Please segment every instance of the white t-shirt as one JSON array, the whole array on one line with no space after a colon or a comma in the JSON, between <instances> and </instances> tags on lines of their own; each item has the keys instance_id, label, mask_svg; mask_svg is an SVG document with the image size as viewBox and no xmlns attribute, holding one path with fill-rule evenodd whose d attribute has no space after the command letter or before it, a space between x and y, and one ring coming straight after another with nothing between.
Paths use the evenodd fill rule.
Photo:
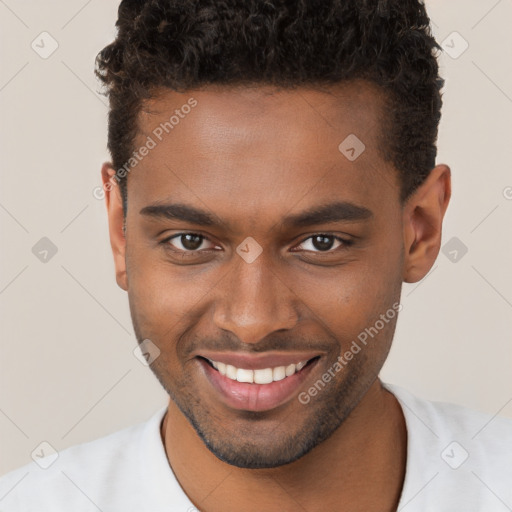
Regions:
<instances>
[{"instance_id":1,"label":"white t-shirt","mask_svg":"<svg viewBox=\"0 0 512 512\"><path fill-rule=\"evenodd\" d=\"M165 406L156 412L147 422L132 426L104 437L63 450L46 470L39 467L50 462L49 456L15 470L0 478L0 512L193 512L197 510L181 488L168 462L160 434L160 424L166 410ZM512 420L485 415L456 405L425 401L394 385L384 384L400 401L405 416L408 438L406 476L398 510L406 512L501 512L512 511Z\"/></svg>"}]
</instances>

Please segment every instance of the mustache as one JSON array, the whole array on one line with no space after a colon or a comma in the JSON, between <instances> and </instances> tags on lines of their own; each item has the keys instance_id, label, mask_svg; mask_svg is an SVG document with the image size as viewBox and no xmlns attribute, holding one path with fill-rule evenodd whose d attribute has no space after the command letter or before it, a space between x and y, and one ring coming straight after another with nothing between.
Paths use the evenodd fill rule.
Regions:
<instances>
[{"instance_id":1,"label":"mustache","mask_svg":"<svg viewBox=\"0 0 512 512\"><path fill-rule=\"evenodd\" d=\"M241 341L227 333L219 335L214 339L210 337L203 338L195 336L186 342L184 342L182 347L184 356L189 356L202 350L225 352L233 352L250 355L270 352L315 351L328 353L341 343L334 337L328 340L294 335L280 336L270 336L256 342L247 343Z\"/></svg>"}]
</instances>

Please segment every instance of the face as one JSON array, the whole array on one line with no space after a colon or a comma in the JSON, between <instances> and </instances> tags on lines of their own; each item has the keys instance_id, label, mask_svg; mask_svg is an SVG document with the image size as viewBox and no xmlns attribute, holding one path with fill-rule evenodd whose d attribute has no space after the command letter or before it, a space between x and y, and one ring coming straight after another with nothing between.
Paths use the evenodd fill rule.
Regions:
<instances>
[{"instance_id":1,"label":"face","mask_svg":"<svg viewBox=\"0 0 512 512\"><path fill-rule=\"evenodd\" d=\"M127 290L135 332L140 343L145 339L158 354L150 368L209 449L220 459L243 468L274 467L294 461L328 438L343 422L373 384L387 356L393 336L405 266L403 210L399 200L400 188L396 170L380 156L379 131L382 103L377 90L361 83L320 90L277 90L267 87L229 89L212 87L186 93L165 91L146 104L140 115L140 130L134 148L152 147L129 173L126 221L126 244L119 247L116 263L118 284ZM111 219L111 230L120 231L120 198L116 191L117 221Z\"/></svg>"}]
</instances>

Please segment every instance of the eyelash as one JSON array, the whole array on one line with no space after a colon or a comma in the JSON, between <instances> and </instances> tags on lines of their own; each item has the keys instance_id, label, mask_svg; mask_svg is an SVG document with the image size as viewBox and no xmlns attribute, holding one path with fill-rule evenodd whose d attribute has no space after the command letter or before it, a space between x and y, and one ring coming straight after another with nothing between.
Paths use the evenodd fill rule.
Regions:
<instances>
[{"instance_id":1,"label":"eyelash","mask_svg":"<svg viewBox=\"0 0 512 512\"><path fill-rule=\"evenodd\" d=\"M215 249L207 249L202 251L198 250L184 250L173 248L169 249L172 245L168 243L174 239L186 235L192 235L201 237L203 242L209 239L205 236L194 232L182 232L173 235L161 241L160 243L167 247L166 248L173 252L181 254L183 256L194 255L206 251L211 251ZM331 254L337 251L346 249L353 245L354 241L342 238L338 236L327 233L316 233L302 240L299 245L303 244L307 241L315 237L324 236L328 238L332 238L341 243L342 245L336 248L325 251L314 251L308 250L305 252L310 252L318 254Z\"/></svg>"}]
</instances>

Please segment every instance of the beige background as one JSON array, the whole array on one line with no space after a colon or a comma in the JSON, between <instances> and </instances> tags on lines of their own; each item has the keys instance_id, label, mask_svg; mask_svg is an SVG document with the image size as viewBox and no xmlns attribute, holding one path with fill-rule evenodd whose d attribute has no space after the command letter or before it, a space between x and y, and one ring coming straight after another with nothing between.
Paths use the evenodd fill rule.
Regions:
<instances>
[{"instance_id":1,"label":"beige background","mask_svg":"<svg viewBox=\"0 0 512 512\"><path fill-rule=\"evenodd\" d=\"M0 74L0 106L1 110L0 257L0 474L30 461L30 453L44 440L59 450L143 420L166 402L166 395L152 374L132 353L136 346L125 293L115 285L104 204L93 197L93 189L100 184L100 164L109 157L106 151L106 99L97 93L99 86L93 74L94 55L113 38L118 0L70 0L64 1L0 0L1 59ZM443 244L457 237L469 251L455 263L442 253L428 276L419 284L404 286L402 311L392 352L383 372L383 379L403 386L428 399L457 402L488 413L512 416L512 172L512 71L510 63L512 0L432 0L427 3L438 41L446 40L451 55L442 55L442 68L447 81L444 96L445 104L439 140L439 161L452 165L454 196L446 219ZM32 40L40 45L43 30L58 42L58 49L45 60L31 48ZM44 264L31 251L42 237L48 237L59 251ZM50 39L45 39L44 49L50 49Z\"/></svg>"}]
</instances>

